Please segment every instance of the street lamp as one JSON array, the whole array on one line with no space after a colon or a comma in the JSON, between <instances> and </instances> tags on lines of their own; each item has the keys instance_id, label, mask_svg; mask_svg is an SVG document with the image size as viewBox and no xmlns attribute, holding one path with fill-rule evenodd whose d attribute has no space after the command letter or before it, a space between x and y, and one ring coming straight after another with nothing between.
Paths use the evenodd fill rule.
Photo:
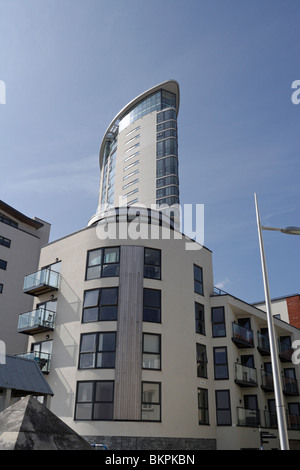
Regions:
<instances>
[{"instance_id":1,"label":"street lamp","mask_svg":"<svg viewBox=\"0 0 300 470\"><path fill-rule=\"evenodd\" d=\"M280 379L280 371L278 359L278 355L273 318L271 311L271 303L268 280L265 256L262 233L262 230L274 230L289 234L300 235L300 228L298 227L274 228L261 226L257 198L256 193L254 194L255 200L256 214L259 240L261 260L264 285L265 296L269 338L274 386L276 409L278 425L279 437L281 446L281 450L289 450L289 446L285 413L282 389Z\"/></svg>"}]
</instances>

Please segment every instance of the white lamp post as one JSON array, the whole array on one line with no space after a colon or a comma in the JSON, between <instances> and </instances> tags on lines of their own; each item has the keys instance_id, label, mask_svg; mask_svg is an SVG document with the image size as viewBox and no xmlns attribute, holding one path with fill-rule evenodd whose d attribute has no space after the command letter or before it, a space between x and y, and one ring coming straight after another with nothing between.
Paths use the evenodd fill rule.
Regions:
<instances>
[{"instance_id":1,"label":"white lamp post","mask_svg":"<svg viewBox=\"0 0 300 470\"><path fill-rule=\"evenodd\" d=\"M265 256L262 234L262 229L279 231L283 233L298 235L300 235L300 228L298 227L277 228L267 227L262 227L261 225L256 193L254 194L255 200L256 213L260 250L264 287L266 306L270 347L271 357L273 376L275 397L278 426L279 436L281 446L281 450L289 450L289 446L283 396L282 388L280 378L280 371L278 357L277 344L275 338L275 332L273 318L271 310L271 303L268 280Z\"/></svg>"}]
</instances>

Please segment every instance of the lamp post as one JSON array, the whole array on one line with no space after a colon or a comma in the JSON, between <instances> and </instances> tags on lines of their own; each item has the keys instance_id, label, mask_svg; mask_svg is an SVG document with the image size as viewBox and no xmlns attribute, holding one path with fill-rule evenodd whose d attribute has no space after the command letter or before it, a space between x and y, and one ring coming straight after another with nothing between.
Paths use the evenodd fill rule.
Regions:
<instances>
[{"instance_id":1,"label":"lamp post","mask_svg":"<svg viewBox=\"0 0 300 470\"><path fill-rule=\"evenodd\" d=\"M265 295L268 329L271 357L273 377L275 397L276 409L279 435L281 450L289 450L289 446L285 413L282 388L280 378L280 371L278 359L278 355L273 318L271 310L271 303L268 279L263 241L262 234L262 230L274 230L289 234L300 235L300 228L298 227L277 228L265 227L261 226L257 198L256 193L254 194L255 200L256 214L259 240L261 260Z\"/></svg>"}]
</instances>

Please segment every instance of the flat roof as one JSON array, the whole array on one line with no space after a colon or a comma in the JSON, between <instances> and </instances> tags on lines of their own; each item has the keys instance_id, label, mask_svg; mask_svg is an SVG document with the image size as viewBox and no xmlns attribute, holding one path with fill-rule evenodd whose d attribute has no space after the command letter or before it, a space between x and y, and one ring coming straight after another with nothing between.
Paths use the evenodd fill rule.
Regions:
<instances>
[{"instance_id":1,"label":"flat roof","mask_svg":"<svg viewBox=\"0 0 300 470\"><path fill-rule=\"evenodd\" d=\"M0 210L2 210L19 221L37 229L38 229L44 226L45 225L41 222L37 220L31 218L22 213L6 203L4 201L0 200Z\"/></svg>"}]
</instances>

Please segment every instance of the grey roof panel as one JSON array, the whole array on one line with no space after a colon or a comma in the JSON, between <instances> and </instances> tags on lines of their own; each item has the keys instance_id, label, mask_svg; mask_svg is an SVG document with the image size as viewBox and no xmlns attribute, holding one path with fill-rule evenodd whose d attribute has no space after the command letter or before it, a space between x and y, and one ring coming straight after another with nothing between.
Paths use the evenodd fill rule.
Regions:
<instances>
[{"instance_id":1,"label":"grey roof panel","mask_svg":"<svg viewBox=\"0 0 300 470\"><path fill-rule=\"evenodd\" d=\"M27 392L36 395L43 395L45 394L54 395L39 366L35 361L11 355L6 355L6 359L5 364L0 364L0 389L12 389L21 392Z\"/></svg>"}]
</instances>

